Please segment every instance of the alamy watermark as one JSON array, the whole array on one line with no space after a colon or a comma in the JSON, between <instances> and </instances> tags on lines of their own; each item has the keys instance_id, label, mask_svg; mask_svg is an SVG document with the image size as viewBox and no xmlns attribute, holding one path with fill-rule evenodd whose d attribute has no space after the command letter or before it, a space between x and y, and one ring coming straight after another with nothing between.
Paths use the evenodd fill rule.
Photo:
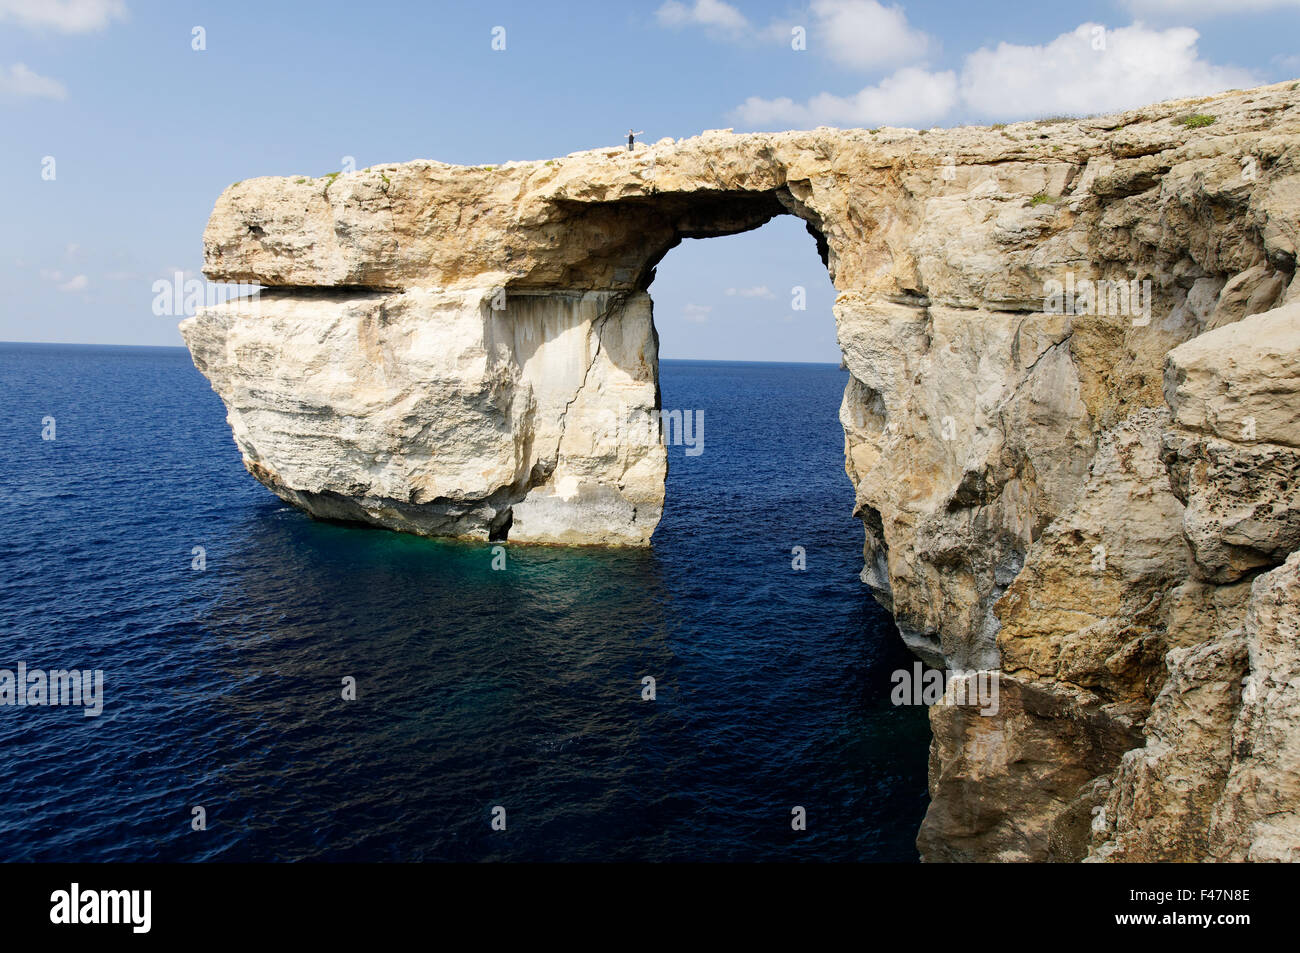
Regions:
<instances>
[{"instance_id":1,"label":"alamy watermark","mask_svg":"<svg viewBox=\"0 0 1300 953\"><path fill-rule=\"evenodd\" d=\"M19 662L16 670L0 669L0 706L33 707L47 706L51 707L68 706L84 707L84 717L98 717L103 711L103 690L104 674L102 670L56 670L28 669L26 662Z\"/></svg>"},{"instance_id":2,"label":"alamy watermark","mask_svg":"<svg viewBox=\"0 0 1300 953\"><path fill-rule=\"evenodd\" d=\"M247 307L255 311L260 303L261 285L253 283L232 283L210 282L197 278L186 278L185 273L177 271L172 278L162 278L152 282L152 313L157 316L179 317L195 315L200 308L210 307L230 301L235 302L241 309Z\"/></svg>"},{"instance_id":3,"label":"alamy watermark","mask_svg":"<svg viewBox=\"0 0 1300 953\"><path fill-rule=\"evenodd\" d=\"M149 933L151 929L152 891L147 889L96 890L82 887L78 882L72 882L67 890L57 890L50 894L51 907L49 917L53 925L129 925L135 934Z\"/></svg>"},{"instance_id":4,"label":"alamy watermark","mask_svg":"<svg viewBox=\"0 0 1300 953\"><path fill-rule=\"evenodd\" d=\"M622 446L654 446L662 442L666 446L684 446L685 456L700 456L704 451L704 411L700 409L679 409L669 410L622 407L616 410L606 409L595 412L596 422L592 429L601 439L613 441Z\"/></svg>"},{"instance_id":5,"label":"alamy watermark","mask_svg":"<svg viewBox=\"0 0 1300 953\"><path fill-rule=\"evenodd\" d=\"M1150 279L1117 280L1082 278L1077 279L1073 271L1066 271L1064 282L1053 279L1044 282L1043 312L1049 314L1094 315L1117 315L1131 318L1133 327L1142 327L1150 325L1152 304L1152 283Z\"/></svg>"},{"instance_id":6,"label":"alamy watermark","mask_svg":"<svg viewBox=\"0 0 1300 953\"><path fill-rule=\"evenodd\" d=\"M913 664L912 669L898 669L891 674L891 702L895 705L936 705L977 706L982 716L995 716L1000 709L999 672L990 670L928 669L919 661Z\"/></svg>"}]
</instances>

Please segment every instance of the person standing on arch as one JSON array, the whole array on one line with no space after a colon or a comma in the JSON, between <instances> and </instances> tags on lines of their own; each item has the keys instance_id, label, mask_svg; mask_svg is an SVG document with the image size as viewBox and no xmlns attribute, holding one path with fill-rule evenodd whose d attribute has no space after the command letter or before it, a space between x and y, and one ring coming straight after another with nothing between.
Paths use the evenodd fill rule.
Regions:
<instances>
[{"instance_id":1,"label":"person standing on arch","mask_svg":"<svg viewBox=\"0 0 1300 953\"><path fill-rule=\"evenodd\" d=\"M635 132L629 128L627 136L628 151L633 151L634 147L635 137L643 134L643 131Z\"/></svg>"}]
</instances>

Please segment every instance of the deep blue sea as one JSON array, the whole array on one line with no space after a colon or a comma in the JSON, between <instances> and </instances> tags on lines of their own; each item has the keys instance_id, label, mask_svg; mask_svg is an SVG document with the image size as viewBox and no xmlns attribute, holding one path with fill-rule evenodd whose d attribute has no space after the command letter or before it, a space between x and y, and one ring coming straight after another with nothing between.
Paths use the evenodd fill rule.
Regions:
<instances>
[{"instance_id":1,"label":"deep blue sea","mask_svg":"<svg viewBox=\"0 0 1300 953\"><path fill-rule=\"evenodd\" d=\"M672 446L665 515L650 550L629 551L508 545L507 570L492 571L490 546L429 540L378 530L320 523L283 504L244 471L218 399L181 349L0 344L0 667L103 669L105 711L94 719L71 707L0 707L0 860L143 860L586 861L915 860L913 840L926 804L926 711L889 704L890 671L911 664L886 616L859 581L862 547L836 414L847 375L833 366L663 362L663 407L704 410L704 454L692 457ZM806 808L807 831L791 830L792 806ZM642 701L642 677L657 679L657 700ZM806 571L792 570L792 546L806 548ZM490 828L493 807L505 807L506 830ZM342 700L343 678L356 679L357 700ZM196 805L206 812L206 830L191 830ZM194 546L205 548L206 569L192 569ZM55 440L42 440L43 418L55 418Z\"/></svg>"}]
</instances>

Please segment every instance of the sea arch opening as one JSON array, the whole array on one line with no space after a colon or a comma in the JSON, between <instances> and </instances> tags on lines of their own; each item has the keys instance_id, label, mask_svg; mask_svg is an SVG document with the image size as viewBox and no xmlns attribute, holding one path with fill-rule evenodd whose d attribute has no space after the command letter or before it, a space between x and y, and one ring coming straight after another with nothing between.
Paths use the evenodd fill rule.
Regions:
<instances>
[{"instance_id":1,"label":"sea arch opening","mask_svg":"<svg viewBox=\"0 0 1300 953\"><path fill-rule=\"evenodd\" d=\"M818 848L831 856L903 860L915 858L914 837L925 811L929 726L924 707L892 705L895 672L913 672L914 662L889 615L862 581L864 528L856 509L856 490L846 471L841 409L852 378L842 363L833 312L836 291L828 269L828 250L817 229L785 210L747 230L684 235L656 259L642 289L652 297L658 356L658 385L668 462L662 518L651 541L663 586L676 602L666 643L677 660L672 677L723 735L737 738L713 789L739 801L757 795L739 775L755 771L771 789L814 814L836 813L847 825L844 844L832 839ZM754 766L764 761L772 774L807 779L817 795L796 793L788 782ZM804 739L801 746L774 742L777 736ZM745 690L763 682L772 692Z\"/></svg>"},{"instance_id":2,"label":"sea arch opening","mask_svg":"<svg viewBox=\"0 0 1300 953\"><path fill-rule=\"evenodd\" d=\"M549 254L530 258L504 288L502 322L484 298L483 311L490 342L508 341L509 359L535 394L554 397L539 416L556 418L557 445L544 438L533 443L544 450L503 494L492 536L512 541L648 544L662 514L667 467L663 437L675 446L691 429L678 410L663 407L659 372L660 342L650 289L671 250L707 238L725 238L753 232L775 219L796 226L788 232L800 242L803 267L775 285L731 288L731 297L742 300L756 289L773 302L785 301L784 318L792 323L810 309L833 312L836 254L824 231L821 215L807 202L813 192L808 182L775 183L771 174L758 188L681 188L675 191L643 190L617 195L582 193L550 198L545 214L527 222L529 242L545 242ZM840 366L833 321L820 325L822 352L817 359ZM549 357L560 352L565 369L538 357L540 344ZM752 339L753 329L735 335L736 340ZM696 316L711 306L695 306Z\"/></svg>"}]
</instances>

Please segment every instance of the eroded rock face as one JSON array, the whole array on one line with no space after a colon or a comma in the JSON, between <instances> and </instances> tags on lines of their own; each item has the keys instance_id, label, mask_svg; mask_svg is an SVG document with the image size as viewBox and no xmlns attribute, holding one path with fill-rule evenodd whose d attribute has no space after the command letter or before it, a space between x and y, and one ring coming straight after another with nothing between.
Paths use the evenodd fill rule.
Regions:
<instances>
[{"instance_id":1,"label":"eroded rock face","mask_svg":"<svg viewBox=\"0 0 1300 953\"><path fill-rule=\"evenodd\" d=\"M1263 417L1289 383L1277 367L1296 366L1300 345L1292 336L1300 324L1300 307L1288 305L1209 332L1169 353L1164 377L1174 413L1162 439L1171 488L1186 504L1179 543L1193 563L1189 581L1170 592L1158 616L1170 649L1163 657L1167 675L1146 719L1146 744L1127 753L1099 797L1088 860L1117 861L1288 859L1298 843L1285 805L1298 793L1290 782L1300 769L1288 732L1289 718L1261 710L1257 694L1261 685L1283 706L1294 667L1286 649L1288 609L1292 621L1298 606L1293 563L1259 575L1260 567L1277 566L1299 542L1294 533L1295 485L1276 462L1290 460L1288 447L1259 440L1258 429L1204 408L1248 407ZM1256 754L1255 732L1262 732L1257 748L1269 767L1256 774L1248 766ZM1290 442L1294 435L1269 425L1264 434ZM1276 831L1269 826L1268 816L1278 817Z\"/></svg>"},{"instance_id":2,"label":"eroded rock face","mask_svg":"<svg viewBox=\"0 0 1300 953\"><path fill-rule=\"evenodd\" d=\"M1232 729L1232 759L1222 792L1211 813L1208 857L1223 860L1300 862L1300 596L1300 553L1293 553L1282 567L1258 577L1254 583L1243 637L1248 657L1248 674L1242 689L1242 702Z\"/></svg>"},{"instance_id":3,"label":"eroded rock face","mask_svg":"<svg viewBox=\"0 0 1300 953\"><path fill-rule=\"evenodd\" d=\"M1106 707L1096 695L1051 680L1029 681L1011 675L1000 679L1000 710L992 716L982 716L974 706L936 705L930 709L934 731L929 776L932 801L918 837L918 847L926 861L1072 861L1080 859L1087 846L1093 796L1091 784L1107 775L1124 753L1142 741L1142 733L1131 719Z\"/></svg>"},{"instance_id":4,"label":"eroded rock face","mask_svg":"<svg viewBox=\"0 0 1300 953\"><path fill-rule=\"evenodd\" d=\"M1300 671L1300 553L1295 553L1280 567L1256 577L1249 589L1244 622L1209 640L1168 653L1169 676L1148 717L1146 745L1125 754L1095 824L1089 860L1132 861L1194 860L1295 862L1300 859Z\"/></svg>"},{"instance_id":5,"label":"eroded rock face","mask_svg":"<svg viewBox=\"0 0 1300 953\"><path fill-rule=\"evenodd\" d=\"M225 399L232 431L250 472L287 501L319 517L364 522L422 534L551 542L645 544L660 518L667 456L656 432L644 427L657 405L657 348L645 293L603 292L563 295L514 295L506 308L493 309L493 295L477 290L266 292L259 299L207 309L181 326L196 363Z\"/></svg>"},{"instance_id":6,"label":"eroded rock face","mask_svg":"<svg viewBox=\"0 0 1300 953\"><path fill-rule=\"evenodd\" d=\"M197 364L223 399L248 469L283 498L315 514L430 534L545 542L647 544L662 510L665 455L657 430L657 346L647 290L661 256L684 238L744 231L787 212L805 220L838 290L833 316L850 378L841 407L846 459L865 533L863 582L894 615L905 642L932 664L1003 673L1003 709L991 719L952 707L933 708L932 805L920 841L925 859L1132 859L1163 837L1167 854L1284 855L1287 824L1261 829L1263 778L1293 762L1276 738L1290 727L1257 715L1243 728L1234 672L1263 684L1287 663L1263 648L1273 623L1257 621L1257 652L1243 629L1249 588L1299 545L1295 484L1300 420L1300 284L1294 280L1300 213L1300 93L1285 84L1092 119L951 130L840 130L701 137L472 170L424 160L333 177L248 179L221 195L205 234L205 271L211 279L268 284L260 301L207 308L181 326ZM1242 764L1240 791L1214 773L1228 744ZM1214 116L1214 124L1191 130L1177 120L1193 111ZM1214 722L1202 737L1184 727L1192 713ZM1189 785L1200 792L1187 810L1170 801ZM1235 739L1238 728L1268 750L1250 754Z\"/></svg>"},{"instance_id":7,"label":"eroded rock face","mask_svg":"<svg viewBox=\"0 0 1300 953\"><path fill-rule=\"evenodd\" d=\"M1125 754L1097 806L1088 860L1300 860L1300 728L1294 720L1300 607L1300 557L1295 514L1300 498L1290 467L1297 433L1277 424L1287 416L1286 399L1300 370L1300 302L1249 317L1184 344L1168 354L1165 379L1174 417L1163 437L1171 487L1186 504L1180 543L1193 561L1191 579L1173 592L1161 617L1170 650L1164 657L1167 674L1146 720L1146 744Z\"/></svg>"}]
</instances>

